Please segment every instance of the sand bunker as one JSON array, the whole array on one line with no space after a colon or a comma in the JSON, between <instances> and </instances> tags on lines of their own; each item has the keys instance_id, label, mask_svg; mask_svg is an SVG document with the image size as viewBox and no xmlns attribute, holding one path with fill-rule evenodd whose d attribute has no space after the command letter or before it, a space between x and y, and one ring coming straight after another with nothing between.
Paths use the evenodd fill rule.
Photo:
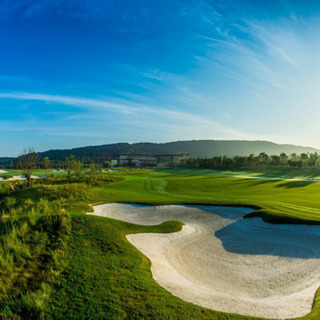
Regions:
<instances>
[{"instance_id":1,"label":"sand bunker","mask_svg":"<svg viewBox=\"0 0 320 320\"><path fill-rule=\"evenodd\" d=\"M16 175L18 176L14 176L12 177L7 179L6 181L21 180L26 180L26 176L24 175Z\"/></svg>"},{"instance_id":2,"label":"sand bunker","mask_svg":"<svg viewBox=\"0 0 320 320\"><path fill-rule=\"evenodd\" d=\"M0 174L4 174L9 172L8 171L1 169L0 170Z\"/></svg>"},{"instance_id":3,"label":"sand bunker","mask_svg":"<svg viewBox=\"0 0 320 320\"><path fill-rule=\"evenodd\" d=\"M26 180L26 176L24 175L19 175L6 179L4 178L0 179L0 181L21 181ZM42 177L31 175L31 179L39 179L44 178L46 177Z\"/></svg>"},{"instance_id":4,"label":"sand bunker","mask_svg":"<svg viewBox=\"0 0 320 320\"><path fill-rule=\"evenodd\" d=\"M170 220L179 220L185 223L182 231L169 234L142 234L128 235L127 239L151 260L153 278L171 293L187 301L216 310L233 313L270 318L292 318L302 316L310 312L315 292L320 285L320 226L273 225L265 223L260 218L242 219L243 215L252 209L240 208L196 206L146 206L122 204L107 204L94 207L94 214L139 224L150 225Z\"/></svg>"}]
</instances>

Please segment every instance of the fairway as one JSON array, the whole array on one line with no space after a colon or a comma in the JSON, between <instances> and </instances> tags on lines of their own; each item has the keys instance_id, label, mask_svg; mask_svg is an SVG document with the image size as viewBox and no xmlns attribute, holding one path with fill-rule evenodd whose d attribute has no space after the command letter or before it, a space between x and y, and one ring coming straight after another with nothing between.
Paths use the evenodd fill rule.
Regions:
<instances>
[{"instance_id":1,"label":"fairway","mask_svg":"<svg viewBox=\"0 0 320 320\"><path fill-rule=\"evenodd\" d=\"M260 216L266 221L278 223L308 223L315 224L320 223L320 183L316 181L309 181L310 171L299 171L300 180L290 180L296 170L279 170L277 174L282 179L256 178L260 173L256 172L254 178L248 178L238 177L235 171L232 176L225 177L223 172L212 170L174 170L136 170L130 173L120 172L126 178L107 189L97 188L92 193L92 200L96 201L141 203L148 204L210 204L252 207L256 209L254 214ZM251 175L253 172L242 172L241 175ZM260 176L266 175L262 170Z\"/></svg>"},{"instance_id":2,"label":"fairway","mask_svg":"<svg viewBox=\"0 0 320 320\"><path fill-rule=\"evenodd\" d=\"M317 172L313 174L308 170L301 170L297 173L292 170L278 170L276 180L273 172L270 177L271 172L241 172L240 178L237 172L230 172L227 177L224 172L213 170L167 169L161 170L136 170L131 172L121 173L126 179L112 185L107 189L96 188L91 199L98 202L127 202L154 205L181 204L194 204L250 207L254 211L248 215L261 217L272 224L320 224L320 205L319 201L320 183L316 181ZM319 283L311 281L310 285L313 288L305 305L311 308L314 293ZM308 315L304 316L303 319L316 319L319 312L316 297L312 312ZM307 314L307 309L303 308L298 311L292 308L290 317ZM225 249L237 254L247 252L233 252L227 244ZM314 275L314 279L320 279L317 271ZM148 243L149 239L143 238L143 243ZM299 303L292 303L299 309ZM256 178L260 176L270 176L263 178ZM284 234L290 233L289 228ZM281 227L278 233L283 233ZM318 241L312 243L317 245ZM249 243L251 239L246 239ZM244 174L248 177L243 178ZM286 273L284 268L282 272ZM235 312L230 310L227 312Z\"/></svg>"}]
</instances>

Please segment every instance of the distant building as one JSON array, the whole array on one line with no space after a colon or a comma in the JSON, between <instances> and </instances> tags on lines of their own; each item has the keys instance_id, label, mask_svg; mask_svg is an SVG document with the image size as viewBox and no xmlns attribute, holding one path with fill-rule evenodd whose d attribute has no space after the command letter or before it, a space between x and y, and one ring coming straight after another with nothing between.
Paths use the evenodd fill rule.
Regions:
<instances>
[{"instance_id":1,"label":"distant building","mask_svg":"<svg viewBox=\"0 0 320 320\"><path fill-rule=\"evenodd\" d=\"M49 167L52 168L57 168L58 166L58 165L57 161L53 159L49 159Z\"/></svg>"},{"instance_id":2,"label":"distant building","mask_svg":"<svg viewBox=\"0 0 320 320\"><path fill-rule=\"evenodd\" d=\"M111 167L118 166L140 167L155 166L174 165L178 165L184 163L189 157L189 155L185 153L179 154L170 154L156 155L136 154L129 153L125 154L117 155L116 159L111 160Z\"/></svg>"},{"instance_id":3,"label":"distant building","mask_svg":"<svg viewBox=\"0 0 320 320\"><path fill-rule=\"evenodd\" d=\"M170 154L154 155L155 159L156 157L157 165L177 165L185 163L189 158L189 154L183 153L179 154Z\"/></svg>"},{"instance_id":4,"label":"distant building","mask_svg":"<svg viewBox=\"0 0 320 320\"><path fill-rule=\"evenodd\" d=\"M110 161L111 167L113 167L118 165L118 160L112 160Z\"/></svg>"}]
</instances>

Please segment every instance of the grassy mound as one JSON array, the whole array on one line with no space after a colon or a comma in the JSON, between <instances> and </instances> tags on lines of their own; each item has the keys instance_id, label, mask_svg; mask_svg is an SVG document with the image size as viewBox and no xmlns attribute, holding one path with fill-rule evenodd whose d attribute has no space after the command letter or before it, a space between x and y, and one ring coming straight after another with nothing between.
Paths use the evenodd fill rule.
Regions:
<instances>
[{"instance_id":1,"label":"grassy mound","mask_svg":"<svg viewBox=\"0 0 320 320\"><path fill-rule=\"evenodd\" d=\"M248 319L250 318L236 315L229 315L202 308L186 302L172 295L156 284L152 277L149 260L145 257L126 240L125 234L152 232L172 232L181 230L182 223L175 221L171 221L155 226L141 226L115 220L92 216L72 215L72 230L68 255L68 266L64 272L60 287L54 294L51 301L48 305L46 319L226 319Z\"/></svg>"}]
</instances>

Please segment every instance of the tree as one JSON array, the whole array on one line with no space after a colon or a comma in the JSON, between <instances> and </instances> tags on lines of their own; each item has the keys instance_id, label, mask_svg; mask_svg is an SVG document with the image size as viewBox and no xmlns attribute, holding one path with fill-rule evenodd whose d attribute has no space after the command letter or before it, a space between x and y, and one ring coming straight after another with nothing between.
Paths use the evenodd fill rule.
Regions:
<instances>
[{"instance_id":1,"label":"tree","mask_svg":"<svg viewBox=\"0 0 320 320\"><path fill-rule=\"evenodd\" d=\"M310 167L314 167L318 166L319 162L319 154L315 152L316 153L310 153L309 156L309 161L308 166Z\"/></svg>"},{"instance_id":2,"label":"tree","mask_svg":"<svg viewBox=\"0 0 320 320\"><path fill-rule=\"evenodd\" d=\"M98 169L97 165L93 162L92 161L89 165L89 169L93 175L95 173L99 170Z\"/></svg>"},{"instance_id":3,"label":"tree","mask_svg":"<svg viewBox=\"0 0 320 320\"><path fill-rule=\"evenodd\" d=\"M111 165L110 161L104 161L103 166L105 168L109 168Z\"/></svg>"},{"instance_id":4,"label":"tree","mask_svg":"<svg viewBox=\"0 0 320 320\"><path fill-rule=\"evenodd\" d=\"M48 157L44 157L46 158L43 158L42 163L43 161L42 165L43 163L43 168L45 169L49 169L50 165L50 161Z\"/></svg>"},{"instance_id":5,"label":"tree","mask_svg":"<svg viewBox=\"0 0 320 320\"><path fill-rule=\"evenodd\" d=\"M24 175L25 175L27 182L28 187L30 186L31 182L31 178L32 174L38 166L40 158L33 148L29 147L28 149L25 149L18 159L18 165L20 169L22 169Z\"/></svg>"},{"instance_id":6,"label":"tree","mask_svg":"<svg viewBox=\"0 0 320 320\"><path fill-rule=\"evenodd\" d=\"M278 166L280 165L280 160L281 160L280 156L276 155L271 155L271 165Z\"/></svg>"},{"instance_id":7,"label":"tree","mask_svg":"<svg viewBox=\"0 0 320 320\"><path fill-rule=\"evenodd\" d=\"M299 159L298 160L298 155L296 153L292 153L290 156L290 160L294 161L298 161Z\"/></svg>"},{"instance_id":8,"label":"tree","mask_svg":"<svg viewBox=\"0 0 320 320\"><path fill-rule=\"evenodd\" d=\"M259 163L264 165L268 164L269 158L269 157L265 152L261 152L258 157L259 161Z\"/></svg>"},{"instance_id":9,"label":"tree","mask_svg":"<svg viewBox=\"0 0 320 320\"><path fill-rule=\"evenodd\" d=\"M287 153L282 152L280 155L280 162L282 166L286 166L288 163L289 157L285 154Z\"/></svg>"},{"instance_id":10,"label":"tree","mask_svg":"<svg viewBox=\"0 0 320 320\"><path fill-rule=\"evenodd\" d=\"M248 166L252 167L253 166L256 164L257 160L257 159L254 154L250 154L248 158L247 156L247 162Z\"/></svg>"},{"instance_id":11,"label":"tree","mask_svg":"<svg viewBox=\"0 0 320 320\"><path fill-rule=\"evenodd\" d=\"M301 153L300 156L300 158L302 162L302 167L305 168L308 166L308 161L309 155L306 153Z\"/></svg>"},{"instance_id":12,"label":"tree","mask_svg":"<svg viewBox=\"0 0 320 320\"><path fill-rule=\"evenodd\" d=\"M74 172L79 175L81 171L82 167L82 163L79 161L75 159L77 158L73 155L69 156L71 157L66 157L65 160L66 167L68 175L68 179L70 183L71 182L71 178L72 172Z\"/></svg>"},{"instance_id":13,"label":"tree","mask_svg":"<svg viewBox=\"0 0 320 320\"><path fill-rule=\"evenodd\" d=\"M83 163L81 161L77 160L76 159L73 163L73 169L76 175L79 176L83 168Z\"/></svg>"}]
</instances>

